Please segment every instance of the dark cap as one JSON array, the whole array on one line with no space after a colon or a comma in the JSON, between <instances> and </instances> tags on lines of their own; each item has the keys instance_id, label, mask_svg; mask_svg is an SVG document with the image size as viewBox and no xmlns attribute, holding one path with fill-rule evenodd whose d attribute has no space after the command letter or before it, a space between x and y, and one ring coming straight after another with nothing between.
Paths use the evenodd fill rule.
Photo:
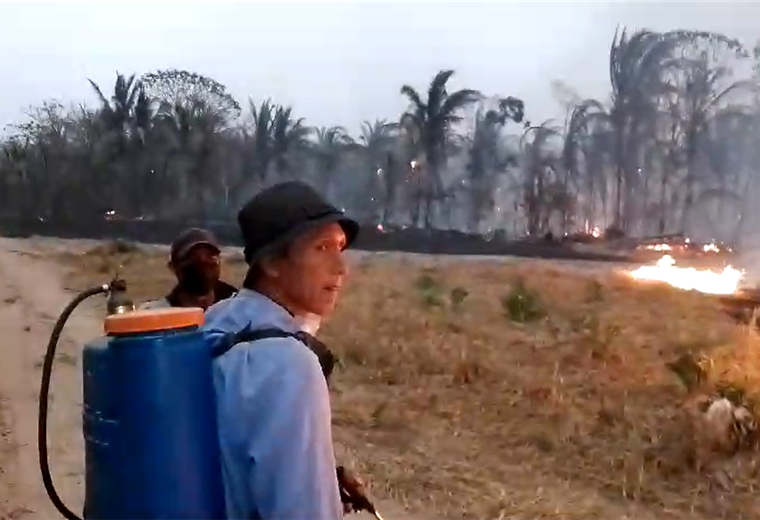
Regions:
<instances>
[{"instance_id":1,"label":"dark cap","mask_svg":"<svg viewBox=\"0 0 760 520\"><path fill-rule=\"evenodd\" d=\"M305 183L294 181L290 181L277 184L260 192L251 199L238 213L238 221L244 243L244 251L246 262L251 264L282 247L311 229L328 223L338 223L342 228L346 236L346 247L350 246L358 234L359 224L355 221L346 217L344 212L326 202L315 190Z\"/></svg>"},{"instance_id":2,"label":"dark cap","mask_svg":"<svg viewBox=\"0 0 760 520\"><path fill-rule=\"evenodd\" d=\"M170 259L172 263L183 260L190 252L193 248L199 245L203 245L208 246L214 249L218 252L221 252L216 238L211 232L204 229L196 228L189 228L181 233L174 241L171 246Z\"/></svg>"}]
</instances>

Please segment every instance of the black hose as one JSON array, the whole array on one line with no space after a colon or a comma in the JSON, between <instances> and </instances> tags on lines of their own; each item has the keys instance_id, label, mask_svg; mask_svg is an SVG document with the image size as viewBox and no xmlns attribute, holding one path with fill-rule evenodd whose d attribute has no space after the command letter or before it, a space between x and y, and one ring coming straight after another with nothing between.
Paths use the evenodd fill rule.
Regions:
<instances>
[{"instance_id":1,"label":"black hose","mask_svg":"<svg viewBox=\"0 0 760 520\"><path fill-rule=\"evenodd\" d=\"M65 505L55 489L50 471L48 455L47 436L48 402L53 363L58 342L65 324L68 319L77 306L89 297L99 294L109 292L111 286L107 284L88 289L77 295L67 306L63 311L56 322L50 337L43 363L39 402L38 429L38 446L39 462L44 486L48 496L55 507L67 520L83 520L69 509Z\"/></svg>"}]
</instances>

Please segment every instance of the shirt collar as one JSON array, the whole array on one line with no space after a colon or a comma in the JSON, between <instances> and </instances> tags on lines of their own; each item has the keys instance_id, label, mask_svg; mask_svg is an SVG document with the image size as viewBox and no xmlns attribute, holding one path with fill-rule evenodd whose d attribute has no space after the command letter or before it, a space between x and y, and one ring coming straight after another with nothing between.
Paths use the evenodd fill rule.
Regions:
<instances>
[{"instance_id":1,"label":"shirt collar","mask_svg":"<svg viewBox=\"0 0 760 520\"><path fill-rule=\"evenodd\" d=\"M293 315L286 309L268 297L263 294L253 290L245 288L241 288L235 295L234 298L249 302L257 307L261 312L264 308L269 316L268 322L272 325L287 331L295 331L300 329L295 320Z\"/></svg>"}]
</instances>

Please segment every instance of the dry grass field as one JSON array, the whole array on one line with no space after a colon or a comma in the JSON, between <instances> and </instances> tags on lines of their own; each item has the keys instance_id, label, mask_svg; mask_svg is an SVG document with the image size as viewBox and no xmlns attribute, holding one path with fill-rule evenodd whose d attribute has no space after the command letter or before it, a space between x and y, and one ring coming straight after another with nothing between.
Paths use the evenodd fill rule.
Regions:
<instances>
[{"instance_id":1,"label":"dry grass field","mask_svg":"<svg viewBox=\"0 0 760 520\"><path fill-rule=\"evenodd\" d=\"M760 400L760 340L752 329L732 323L712 297L634 281L621 274L606 271L582 272L543 261L424 262L368 256L353 261L351 279L335 314L323 327L319 335L342 359L334 387L334 424L340 457L368 477L374 495L397 499L413 511L441 518L560 518L575 519L758 518L760 511L756 486L759 457L755 450L712 445L705 437L700 408L704 396L724 395L753 409ZM136 301L160 296L172 285L165 252L105 243L84 253L61 253L61 259L70 271L69 289L104 282L118 265ZM239 285L246 267L234 254L225 260L224 279Z\"/></svg>"}]
</instances>

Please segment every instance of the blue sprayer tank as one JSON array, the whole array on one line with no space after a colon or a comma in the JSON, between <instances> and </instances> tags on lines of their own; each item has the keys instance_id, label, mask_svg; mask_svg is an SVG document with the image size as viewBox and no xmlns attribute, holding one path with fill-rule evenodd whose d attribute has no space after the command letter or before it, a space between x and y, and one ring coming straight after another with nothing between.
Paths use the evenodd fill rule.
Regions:
<instances>
[{"instance_id":1,"label":"blue sprayer tank","mask_svg":"<svg viewBox=\"0 0 760 520\"><path fill-rule=\"evenodd\" d=\"M178 520L223 519L225 515L210 351L199 328L203 321L202 309L171 308L130 312L108 316L105 322L106 337L85 346L83 357L83 428L85 440L85 495L84 518L93 520L120 519L169 519Z\"/></svg>"}]
</instances>

